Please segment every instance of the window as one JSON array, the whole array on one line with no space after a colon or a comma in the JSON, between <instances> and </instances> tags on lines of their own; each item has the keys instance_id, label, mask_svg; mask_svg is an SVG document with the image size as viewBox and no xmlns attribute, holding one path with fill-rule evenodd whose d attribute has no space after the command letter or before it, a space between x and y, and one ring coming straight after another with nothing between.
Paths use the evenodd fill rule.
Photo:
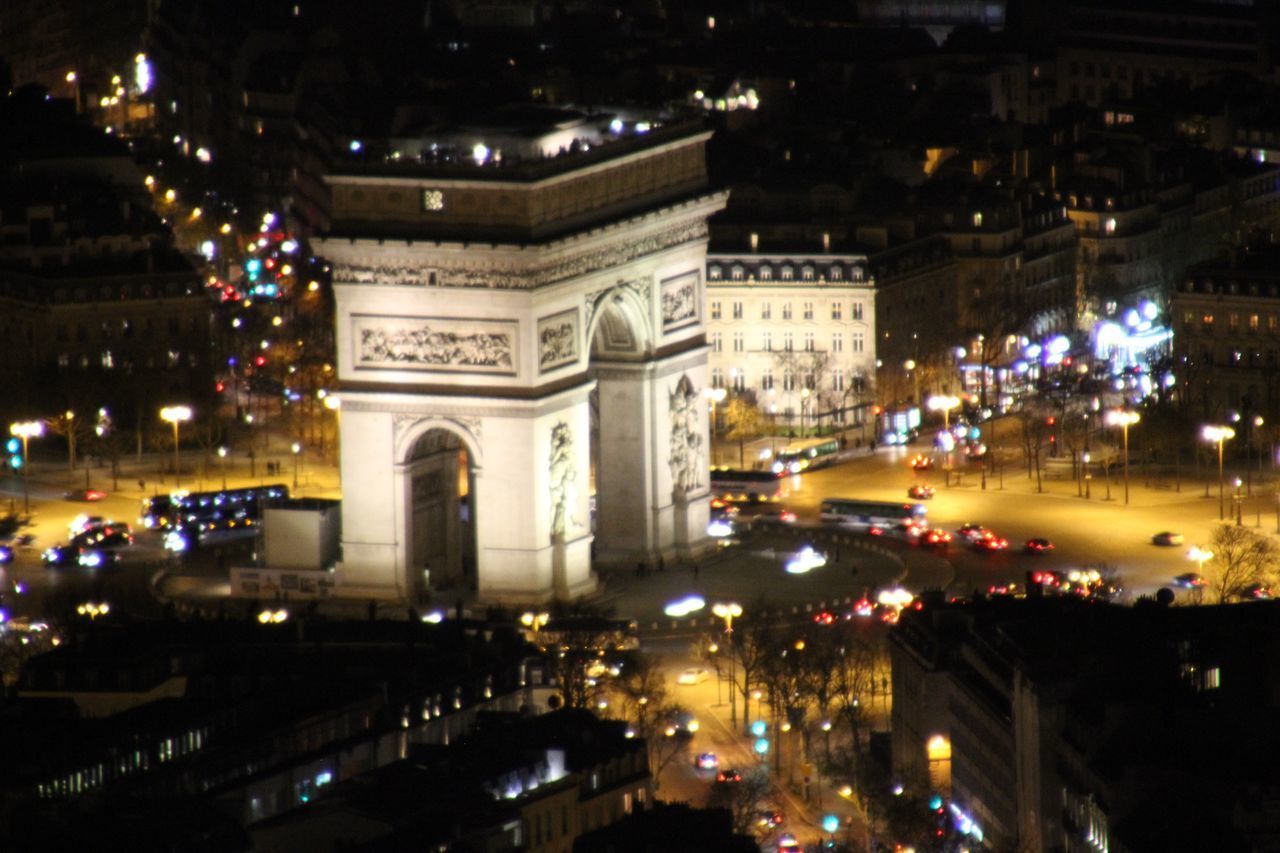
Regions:
<instances>
[{"instance_id":1,"label":"window","mask_svg":"<svg viewBox=\"0 0 1280 853\"><path fill-rule=\"evenodd\" d=\"M100 364L103 369L114 369L115 364L112 352L109 349L102 352Z\"/></svg>"},{"instance_id":2,"label":"window","mask_svg":"<svg viewBox=\"0 0 1280 853\"><path fill-rule=\"evenodd\" d=\"M70 357L68 353L60 353L57 358L58 367L64 369L69 368L70 364Z\"/></svg>"},{"instance_id":3,"label":"window","mask_svg":"<svg viewBox=\"0 0 1280 853\"><path fill-rule=\"evenodd\" d=\"M740 393L746 391L746 380L745 373L741 371L737 371L732 377L732 385L734 391Z\"/></svg>"},{"instance_id":4,"label":"window","mask_svg":"<svg viewBox=\"0 0 1280 853\"><path fill-rule=\"evenodd\" d=\"M862 333L853 333L851 336L851 352L860 353L864 351L864 339Z\"/></svg>"},{"instance_id":5,"label":"window","mask_svg":"<svg viewBox=\"0 0 1280 853\"><path fill-rule=\"evenodd\" d=\"M845 385L845 381L844 372L842 368L837 368L832 371L831 382L832 390L839 392L843 392Z\"/></svg>"},{"instance_id":6,"label":"window","mask_svg":"<svg viewBox=\"0 0 1280 853\"><path fill-rule=\"evenodd\" d=\"M710 341L713 352L718 353L722 352L722 335L718 332L714 332L710 334Z\"/></svg>"},{"instance_id":7,"label":"window","mask_svg":"<svg viewBox=\"0 0 1280 853\"><path fill-rule=\"evenodd\" d=\"M974 212L972 215L972 223L973 227L978 228L982 227L983 223L983 214L980 212Z\"/></svg>"},{"instance_id":8,"label":"window","mask_svg":"<svg viewBox=\"0 0 1280 853\"><path fill-rule=\"evenodd\" d=\"M761 389L767 391L774 389L774 379L772 371L770 369L766 369L761 376Z\"/></svg>"},{"instance_id":9,"label":"window","mask_svg":"<svg viewBox=\"0 0 1280 853\"><path fill-rule=\"evenodd\" d=\"M718 367L712 369L711 375L712 385L713 388L724 388L724 376L723 369Z\"/></svg>"},{"instance_id":10,"label":"window","mask_svg":"<svg viewBox=\"0 0 1280 853\"><path fill-rule=\"evenodd\" d=\"M814 270L811 266L806 266L802 268L802 279L806 281L812 281L814 277Z\"/></svg>"},{"instance_id":11,"label":"window","mask_svg":"<svg viewBox=\"0 0 1280 853\"><path fill-rule=\"evenodd\" d=\"M829 276L832 281L839 281L842 277L842 269L838 266L832 266L829 271Z\"/></svg>"},{"instance_id":12,"label":"window","mask_svg":"<svg viewBox=\"0 0 1280 853\"><path fill-rule=\"evenodd\" d=\"M1251 314L1249 318L1249 327L1251 331L1257 331L1259 327L1259 315L1255 314Z\"/></svg>"},{"instance_id":13,"label":"window","mask_svg":"<svg viewBox=\"0 0 1280 853\"><path fill-rule=\"evenodd\" d=\"M745 351L744 335L740 332L735 332L733 339L733 352L737 353L741 353Z\"/></svg>"},{"instance_id":14,"label":"window","mask_svg":"<svg viewBox=\"0 0 1280 853\"><path fill-rule=\"evenodd\" d=\"M1117 225L1117 220L1114 218L1107 218L1104 222L1104 232L1109 235L1115 233Z\"/></svg>"},{"instance_id":15,"label":"window","mask_svg":"<svg viewBox=\"0 0 1280 853\"><path fill-rule=\"evenodd\" d=\"M1209 313L1202 315L1202 325L1207 329L1212 329L1214 322L1214 315Z\"/></svg>"},{"instance_id":16,"label":"window","mask_svg":"<svg viewBox=\"0 0 1280 853\"><path fill-rule=\"evenodd\" d=\"M764 264L759 271L759 278L763 281L768 281L772 279L772 270L770 266Z\"/></svg>"},{"instance_id":17,"label":"window","mask_svg":"<svg viewBox=\"0 0 1280 853\"><path fill-rule=\"evenodd\" d=\"M816 381L815 374L811 373L805 373L804 380L804 387L811 391L816 390Z\"/></svg>"},{"instance_id":18,"label":"window","mask_svg":"<svg viewBox=\"0 0 1280 853\"><path fill-rule=\"evenodd\" d=\"M832 352L838 353L843 352L843 335L839 333L835 333L832 337Z\"/></svg>"},{"instance_id":19,"label":"window","mask_svg":"<svg viewBox=\"0 0 1280 853\"><path fill-rule=\"evenodd\" d=\"M785 352L789 352L793 351L793 335L790 331L783 334L783 349Z\"/></svg>"},{"instance_id":20,"label":"window","mask_svg":"<svg viewBox=\"0 0 1280 853\"><path fill-rule=\"evenodd\" d=\"M720 280L722 273L720 265L712 265L709 270L709 278L712 280Z\"/></svg>"},{"instance_id":21,"label":"window","mask_svg":"<svg viewBox=\"0 0 1280 853\"><path fill-rule=\"evenodd\" d=\"M863 320L863 304L860 302L854 302L852 305L852 312L851 316L853 320L858 321Z\"/></svg>"},{"instance_id":22,"label":"window","mask_svg":"<svg viewBox=\"0 0 1280 853\"><path fill-rule=\"evenodd\" d=\"M772 352L772 341L771 332L767 330L762 332L762 349L766 352Z\"/></svg>"},{"instance_id":23,"label":"window","mask_svg":"<svg viewBox=\"0 0 1280 853\"><path fill-rule=\"evenodd\" d=\"M834 302L831 306L831 319L834 321L842 320L842 304L838 302Z\"/></svg>"},{"instance_id":24,"label":"window","mask_svg":"<svg viewBox=\"0 0 1280 853\"><path fill-rule=\"evenodd\" d=\"M792 320L792 307L790 303L784 303L782 307L782 320Z\"/></svg>"},{"instance_id":25,"label":"window","mask_svg":"<svg viewBox=\"0 0 1280 853\"><path fill-rule=\"evenodd\" d=\"M762 304L761 309L761 320L770 320L772 316L772 308L771 303L767 302Z\"/></svg>"},{"instance_id":26,"label":"window","mask_svg":"<svg viewBox=\"0 0 1280 853\"><path fill-rule=\"evenodd\" d=\"M789 265L782 268L782 279L786 281L793 280L794 276L794 271Z\"/></svg>"},{"instance_id":27,"label":"window","mask_svg":"<svg viewBox=\"0 0 1280 853\"><path fill-rule=\"evenodd\" d=\"M743 276L743 267L738 266L733 267L731 276L734 281L738 281L742 280Z\"/></svg>"},{"instance_id":28,"label":"window","mask_svg":"<svg viewBox=\"0 0 1280 853\"><path fill-rule=\"evenodd\" d=\"M732 319L739 320L743 318L743 302L734 302L732 305Z\"/></svg>"},{"instance_id":29,"label":"window","mask_svg":"<svg viewBox=\"0 0 1280 853\"><path fill-rule=\"evenodd\" d=\"M784 371L783 376L783 391L795 391L795 376L789 371Z\"/></svg>"},{"instance_id":30,"label":"window","mask_svg":"<svg viewBox=\"0 0 1280 853\"><path fill-rule=\"evenodd\" d=\"M804 332L804 350L807 352L813 352L815 348L814 345L814 332Z\"/></svg>"},{"instance_id":31,"label":"window","mask_svg":"<svg viewBox=\"0 0 1280 853\"><path fill-rule=\"evenodd\" d=\"M813 320L814 316L813 302L805 302L803 305L803 320Z\"/></svg>"},{"instance_id":32,"label":"window","mask_svg":"<svg viewBox=\"0 0 1280 853\"><path fill-rule=\"evenodd\" d=\"M1229 314L1229 325L1232 330L1236 330L1239 325L1239 314L1234 312Z\"/></svg>"},{"instance_id":33,"label":"window","mask_svg":"<svg viewBox=\"0 0 1280 853\"><path fill-rule=\"evenodd\" d=\"M1269 315L1267 322L1268 327L1268 331L1273 332L1277 330L1278 326L1277 315Z\"/></svg>"},{"instance_id":34,"label":"window","mask_svg":"<svg viewBox=\"0 0 1280 853\"><path fill-rule=\"evenodd\" d=\"M717 301L710 303L710 318L713 320L717 320L721 319L721 303Z\"/></svg>"}]
</instances>

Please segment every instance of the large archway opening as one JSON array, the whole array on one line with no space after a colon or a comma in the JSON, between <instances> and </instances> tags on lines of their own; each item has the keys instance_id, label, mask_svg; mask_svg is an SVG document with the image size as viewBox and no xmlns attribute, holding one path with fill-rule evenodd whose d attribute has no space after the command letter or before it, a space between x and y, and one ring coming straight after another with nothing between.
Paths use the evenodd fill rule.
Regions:
<instances>
[{"instance_id":1,"label":"large archway opening","mask_svg":"<svg viewBox=\"0 0 1280 853\"><path fill-rule=\"evenodd\" d=\"M637 295L623 284L606 295L599 306L590 342L590 371L596 385L590 396L590 479L595 561L602 564L619 564L631 561L652 562L651 478L650 473L652 435L646 423L650 378L646 361L652 350L645 308Z\"/></svg>"},{"instance_id":2,"label":"large archway opening","mask_svg":"<svg viewBox=\"0 0 1280 853\"><path fill-rule=\"evenodd\" d=\"M475 465L468 448L456 433L442 428L432 428L414 440L405 459L407 539L406 554L409 591L415 600L424 601L434 591L474 589L476 582Z\"/></svg>"}]
</instances>

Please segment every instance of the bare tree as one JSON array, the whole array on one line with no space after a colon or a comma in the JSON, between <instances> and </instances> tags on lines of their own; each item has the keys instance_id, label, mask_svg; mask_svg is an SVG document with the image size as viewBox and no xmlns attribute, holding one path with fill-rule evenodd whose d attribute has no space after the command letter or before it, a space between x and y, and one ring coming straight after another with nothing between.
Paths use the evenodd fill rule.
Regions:
<instances>
[{"instance_id":1,"label":"bare tree","mask_svg":"<svg viewBox=\"0 0 1280 853\"><path fill-rule=\"evenodd\" d=\"M777 798L775 788L766 771L761 766L741 773L741 780L737 782L717 784L712 792L709 805L728 809L731 815L734 834L750 835L758 829L760 813L767 808L773 808Z\"/></svg>"},{"instance_id":2,"label":"bare tree","mask_svg":"<svg viewBox=\"0 0 1280 853\"><path fill-rule=\"evenodd\" d=\"M1219 604L1241 597L1249 585L1270 583L1275 575L1277 559L1280 555L1280 548L1270 539L1260 535L1251 529L1230 524L1221 524L1215 530L1211 539L1211 549L1213 556L1209 563L1212 568L1208 579L1213 596Z\"/></svg>"},{"instance_id":3,"label":"bare tree","mask_svg":"<svg viewBox=\"0 0 1280 853\"><path fill-rule=\"evenodd\" d=\"M552 610L547 626L536 635L541 641L550 672L560 688L563 705L573 708L595 708L603 686L588 673L593 665L602 662L608 652L616 648L618 639L618 628L609 610L576 603L559 604Z\"/></svg>"},{"instance_id":4,"label":"bare tree","mask_svg":"<svg viewBox=\"0 0 1280 853\"><path fill-rule=\"evenodd\" d=\"M728 427L726 438L739 442L739 468L745 467L745 441L761 434L763 426L763 415L752 398L744 394L734 396L724 408L724 420Z\"/></svg>"},{"instance_id":5,"label":"bare tree","mask_svg":"<svg viewBox=\"0 0 1280 853\"><path fill-rule=\"evenodd\" d=\"M692 733L687 725L679 725L688 716L688 711L671 700L659 658L634 651L623 660L619 676L611 681L610 687L618 709L637 737L645 738L651 774L656 783L663 769L676 758L687 753Z\"/></svg>"}]
</instances>

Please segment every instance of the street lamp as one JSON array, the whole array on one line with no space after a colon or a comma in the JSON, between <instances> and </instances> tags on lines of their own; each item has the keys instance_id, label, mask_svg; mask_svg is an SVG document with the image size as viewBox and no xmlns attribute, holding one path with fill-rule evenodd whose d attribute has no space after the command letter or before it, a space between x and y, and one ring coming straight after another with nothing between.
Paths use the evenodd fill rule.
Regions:
<instances>
[{"instance_id":1,"label":"street lamp","mask_svg":"<svg viewBox=\"0 0 1280 853\"><path fill-rule=\"evenodd\" d=\"M180 477L180 458L179 427L182 422L189 421L192 417L192 409L187 406L167 406L160 409L160 419L172 424L174 436L175 469L174 473L176 490Z\"/></svg>"},{"instance_id":2,"label":"street lamp","mask_svg":"<svg viewBox=\"0 0 1280 853\"><path fill-rule=\"evenodd\" d=\"M927 407L932 411L941 411L944 415L944 429L949 431L949 412L954 409L958 408L962 402L958 397L947 395L936 395L929 398L927 402Z\"/></svg>"},{"instance_id":3,"label":"street lamp","mask_svg":"<svg viewBox=\"0 0 1280 853\"><path fill-rule=\"evenodd\" d=\"M716 462L716 429L717 425L716 412L716 405L725 399L727 392L725 388L708 388L702 389L702 394L710 403L710 412L711 416L710 427L710 440L712 448L713 464Z\"/></svg>"},{"instance_id":4,"label":"street lamp","mask_svg":"<svg viewBox=\"0 0 1280 853\"><path fill-rule=\"evenodd\" d=\"M302 448L300 443L294 442L291 446L291 451L293 454L295 463L294 468L293 488L295 492L299 489L299 467L300 455Z\"/></svg>"},{"instance_id":5,"label":"street lamp","mask_svg":"<svg viewBox=\"0 0 1280 853\"><path fill-rule=\"evenodd\" d=\"M221 446L217 449L217 453L220 459L222 474L222 489L225 491L227 487L226 461L228 450L225 446Z\"/></svg>"},{"instance_id":6,"label":"street lamp","mask_svg":"<svg viewBox=\"0 0 1280 853\"><path fill-rule=\"evenodd\" d=\"M23 449L22 457L24 504L24 514L30 514L29 493L29 471L30 463L28 451L29 438L40 437L44 434L44 423L37 421L11 423L10 431L11 435L21 438Z\"/></svg>"},{"instance_id":7,"label":"street lamp","mask_svg":"<svg viewBox=\"0 0 1280 853\"><path fill-rule=\"evenodd\" d=\"M77 614L84 616L88 616L91 620L95 620L99 616L106 616L110 611L110 605L106 602L94 602L90 601L81 604L77 606Z\"/></svg>"},{"instance_id":8,"label":"street lamp","mask_svg":"<svg viewBox=\"0 0 1280 853\"><path fill-rule=\"evenodd\" d=\"M1225 516L1224 478L1223 471L1223 446L1225 441L1234 438L1236 432L1231 427L1219 425L1204 425L1202 429L1202 438L1206 441L1217 444L1219 476L1219 517L1221 521Z\"/></svg>"},{"instance_id":9,"label":"street lamp","mask_svg":"<svg viewBox=\"0 0 1280 853\"><path fill-rule=\"evenodd\" d=\"M546 625L549 620L549 613L545 612L533 613L532 611L523 613L520 619L522 625L531 629L535 636L540 629Z\"/></svg>"},{"instance_id":10,"label":"street lamp","mask_svg":"<svg viewBox=\"0 0 1280 853\"><path fill-rule=\"evenodd\" d=\"M1199 573L1203 574L1203 567L1206 562L1214 557L1214 552L1208 549L1198 546L1194 546L1187 551L1188 558L1197 562Z\"/></svg>"},{"instance_id":11,"label":"street lamp","mask_svg":"<svg viewBox=\"0 0 1280 853\"><path fill-rule=\"evenodd\" d=\"M724 620L725 625L726 641L729 647L729 655L731 671L731 687L730 691L731 701L731 723L736 726L736 663L733 648L733 620L742 615L743 609L737 602L713 604L712 612L715 616ZM744 717L748 710L744 707Z\"/></svg>"},{"instance_id":12,"label":"street lamp","mask_svg":"<svg viewBox=\"0 0 1280 853\"><path fill-rule=\"evenodd\" d=\"M801 389L801 414L800 433L802 439L806 434L806 413L811 391L807 386Z\"/></svg>"},{"instance_id":13,"label":"street lamp","mask_svg":"<svg viewBox=\"0 0 1280 853\"><path fill-rule=\"evenodd\" d=\"M1106 419L1107 424L1113 426L1121 426L1123 435L1123 455L1124 501L1127 506L1129 503L1129 463L1128 440L1129 427L1141 421L1139 412L1123 410L1116 410L1107 412Z\"/></svg>"},{"instance_id":14,"label":"street lamp","mask_svg":"<svg viewBox=\"0 0 1280 853\"><path fill-rule=\"evenodd\" d=\"M1242 526L1242 504L1241 487L1244 481L1239 477L1234 478L1235 491L1234 498L1236 521L1236 526Z\"/></svg>"}]
</instances>

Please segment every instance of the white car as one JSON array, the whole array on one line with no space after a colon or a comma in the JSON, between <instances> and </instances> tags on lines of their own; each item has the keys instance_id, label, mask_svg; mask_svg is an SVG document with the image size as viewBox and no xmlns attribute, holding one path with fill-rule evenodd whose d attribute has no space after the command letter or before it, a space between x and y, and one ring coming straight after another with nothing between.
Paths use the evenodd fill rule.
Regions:
<instances>
[{"instance_id":1,"label":"white car","mask_svg":"<svg viewBox=\"0 0 1280 853\"><path fill-rule=\"evenodd\" d=\"M709 678L709 674L707 670L702 668L690 668L681 672L677 679L677 683L681 685L696 685L705 681Z\"/></svg>"}]
</instances>

